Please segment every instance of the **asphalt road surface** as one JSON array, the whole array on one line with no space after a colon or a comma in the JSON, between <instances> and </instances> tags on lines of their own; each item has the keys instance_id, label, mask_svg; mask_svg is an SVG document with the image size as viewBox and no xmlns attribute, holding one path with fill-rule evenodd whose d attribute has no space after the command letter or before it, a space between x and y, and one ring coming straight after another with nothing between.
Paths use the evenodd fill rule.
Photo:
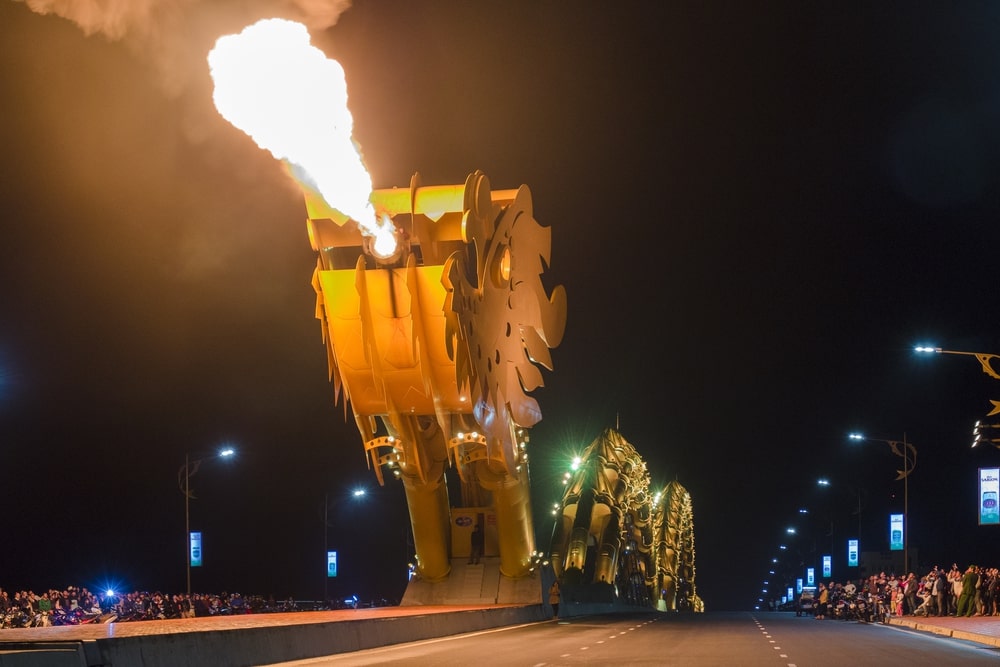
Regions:
<instances>
[{"instance_id":1,"label":"asphalt road surface","mask_svg":"<svg viewBox=\"0 0 1000 667\"><path fill-rule=\"evenodd\" d=\"M855 665L923 667L1000 665L1000 649L891 626L798 617L788 613L735 612L682 615L648 614L572 618L454 636L346 654L282 663L286 667L389 665L426 665L463 667L577 665L601 664L622 667L633 665L791 667L841 667Z\"/></svg>"}]
</instances>

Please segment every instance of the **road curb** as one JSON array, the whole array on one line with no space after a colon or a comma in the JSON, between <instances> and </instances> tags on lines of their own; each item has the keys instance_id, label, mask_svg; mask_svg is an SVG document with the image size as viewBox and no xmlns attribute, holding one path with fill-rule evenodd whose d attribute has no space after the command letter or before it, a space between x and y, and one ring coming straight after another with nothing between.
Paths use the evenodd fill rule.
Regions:
<instances>
[{"instance_id":1,"label":"road curb","mask_svg":"<svg viewBox=\"0 0 1000 667\"><path fill-rule=\"evenodd\" d=\"M970 641L995 647L1000 647L1000 637L996 637L960 629L950 628L919 621L894 617L889 620L889 624L908 628L919 631L966 641Z\"/></svg>"}]
</instances>

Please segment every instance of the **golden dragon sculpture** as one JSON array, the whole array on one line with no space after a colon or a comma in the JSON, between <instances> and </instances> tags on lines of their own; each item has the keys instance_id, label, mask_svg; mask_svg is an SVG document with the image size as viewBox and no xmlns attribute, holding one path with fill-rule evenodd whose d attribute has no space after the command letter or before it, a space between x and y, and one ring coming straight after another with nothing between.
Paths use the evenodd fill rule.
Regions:
<instances>
[{"instance_id":1,"label":"golden dragon sculpture","mask_svg":"<svg viewBox=\"0 0 1000 667\"><path fill-rule=\"evenodd\" d=\"M387 470L403 482L416 549L416 575L426 581L441 581L449 574L454 530L471 528L453 524L445 472L454 467L461 479L462 507L492 507L488 544L498 545L501 574L517 579L532 568L535 545L527 471L526 430L542 419L538 403L527 394L544 384L539 366L552 370L550 350L561 342L566 320L566 293L560 285L547 294L540 279L550 257L550 231L535 221L529 187L492 191L488 178L477 170L461 185L424 186L417 173L408 187L374 190L371 200L379 217L389 216L395 229L396 251L386 258L371 250L370 241L352 221L305 187L309 239L319 258L312 282L317 295L316 311L328 352L329 371L337 396L350 405L372 467L381 485Z\"/></svg>"}]
</instances>

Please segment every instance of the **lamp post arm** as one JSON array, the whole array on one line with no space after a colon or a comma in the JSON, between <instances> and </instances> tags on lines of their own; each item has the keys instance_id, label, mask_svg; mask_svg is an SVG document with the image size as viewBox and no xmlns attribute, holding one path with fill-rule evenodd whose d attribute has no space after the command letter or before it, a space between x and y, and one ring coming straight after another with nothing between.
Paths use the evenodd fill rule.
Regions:
<instances>
[{"instance_id":1,"label":"lamp post arm","mask_svg":"<svg viewBox=\"0 0 1000 667\"><path fill-rule=\"evenodd\" d=\"M949 350L945 350L940 348L935 348L934 351L938 353L954 354L958 355L973 356L978 360L982 367L983 372L992 378L1000 380L1000 372L994 369L991 364L993 359L1000 359L1000 355L995 354L971 352Z\"/></svg>"},{"instance_id":2,"label":"lamp post arm","mask_svg":"<svg viewBox=\"0 0 1000 667\"><path fill-rule=\"evenodd\" d=\"M204 459L198 459L190 461L185 457L185 463L178 471L178 486L183 494L192 499L196 498L190 488L190 478L194 476L198 471Z\"/></svg>"},{"instance_id":3,"label":"lamp post arm","mask_svg":"<svg viewBox=\"0 0 1000 667\"><path fill-rule=\"evenodd\" d=\"M898 471L897 481L903 479L909 475L915 468L916 458L917 452L915 446L904 439L903 441L894 441L886 440L894 454L904 459L903 470Z\"/></svg>"},{"instance_id":4,"label":"lamp post arm","mask_svg":"<svg viewBox=\"0 0 1000 667\"><path fill-rule=\"evenodd\" d=\"M991 360L995 358L1000 358L1000 355L977 353L975 355L982 367L984 373L995 379L1000 380L1000 373L993 369L991 365Z\"/></svg>"}]
</instances>

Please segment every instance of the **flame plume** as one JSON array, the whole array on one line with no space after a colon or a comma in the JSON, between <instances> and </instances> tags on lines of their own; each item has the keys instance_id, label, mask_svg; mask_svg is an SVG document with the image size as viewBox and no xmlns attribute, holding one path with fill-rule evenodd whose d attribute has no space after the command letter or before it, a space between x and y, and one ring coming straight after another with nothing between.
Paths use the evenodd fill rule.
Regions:
<instances>
[{"instance_id":1,"label":"flame plume","mask_svg":"<svg viewBox=\"0 0 1000 667\"><path fill-rule=\"evenodd\" d=\"M343 67L310 44L309 33L302 24L282 19L265 19L245 28L240 34L221 37L207 57L214 85L213 99L220 114L277 158L291 164L297 178L319 192L328 204L355 220L365 235L375 237L374 251L384 257L390 256L395 248L394 228L386 217L380 222L371 203L372 182L353 138L353 119L347 106L348 95ZM301 99L303 89L311 91L312 99L307 103Z\"/></svg>"}]
</instances>

